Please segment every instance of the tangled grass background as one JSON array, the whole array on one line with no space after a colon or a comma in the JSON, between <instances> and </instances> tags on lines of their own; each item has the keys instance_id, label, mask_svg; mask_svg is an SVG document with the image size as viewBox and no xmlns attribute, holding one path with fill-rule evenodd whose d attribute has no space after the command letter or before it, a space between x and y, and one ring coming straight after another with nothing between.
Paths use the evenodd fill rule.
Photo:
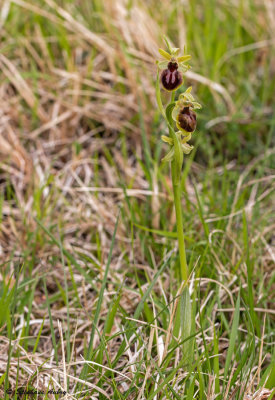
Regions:
<instances>
[{"instance_id":1,"label":"tangled grass background","mask_svg":"<svg viewBox=\"0 0 275 400\"><path fill-rule=\"evenodd\" d=\"M4 399L4 381L12 388L22 387L66 389L68 398L130 399L218 398L223 387L223 399L266 399L275 385L274 354L274 138L275 55L274 50L275 10L272 1L186 1L62 0L2 0L0 7L0 195L1 223L0 239L1 277L0 371L1 395ZM163 33L169 35L177 47L186 47L192 58L184 87L190 85L203 106L193 144L195 148L191 156L185 158L182 183L184 219L189 262L194 272L192 276L193 298L197 303L195 352L196 362L192 371L187 371L181 361L180 343L171 351L170 346L174 299L178 290L176 278L164 264L176 265L175 217L172 204L172 190L167 166L160 163L163 152L160 136L166 132L155 103L156 57ZM232 325L238 292L241 296L238 327L233 330ZM120 213L113 249L110 250L119 209ZM224 376L224 368L229 364L228 376Z\"/></svg>"}]
</instances>

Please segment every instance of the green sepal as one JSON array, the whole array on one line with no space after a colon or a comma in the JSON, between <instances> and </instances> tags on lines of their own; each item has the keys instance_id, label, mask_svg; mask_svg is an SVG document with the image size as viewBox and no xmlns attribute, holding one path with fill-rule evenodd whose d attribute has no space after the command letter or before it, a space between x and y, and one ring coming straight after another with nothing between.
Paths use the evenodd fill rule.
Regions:
<instances>
[{"instance_id":1,"label":"green sepal","mask_svg":"<svg viewBox=\"0 0 275 400\"><path fill-rule=\"evenodd\" d=\"M172 53L172 49L169 39L168 40L167 36L163 35L163 38L170 53Z\"/></svg>"},{"instance_id":2,"label":"green sepal","mask_svg":"<svg viewBox=\"0 0 275 400\"><path fill-rule=\"evenodd\" d=\"M162 141L171 145L173 145L173 139L170 137L163 135L161 137Z\"/></svg>"},{"instance_id":3,"label":"green sepal","mask_svg":"<svg viewBox=\"0 0 275 400\"><path fill-rule=\"evenodd\" d=\"M178 48L172 48L171 50L171 54L173 57L177 57L179 53L180 49Z\"/></svg>"}]
</instances>

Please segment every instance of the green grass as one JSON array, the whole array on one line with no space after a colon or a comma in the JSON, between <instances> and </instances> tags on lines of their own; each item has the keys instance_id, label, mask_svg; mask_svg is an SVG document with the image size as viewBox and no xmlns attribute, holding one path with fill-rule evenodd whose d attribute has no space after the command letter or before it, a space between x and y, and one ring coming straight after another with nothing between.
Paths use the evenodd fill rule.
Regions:
<instances>
[{"instance_id":1,"label":"green grass","mask_svg":"<svg viewBox=\"0 0 275 400\"><path fill-rule=\"evenodd\" d=\"M0 258L0 398L9 398L4 388L31 390L65 390L75 398L112 399L231 399L242 400L264 387L271 390L275 387L274 306L274 187L274 49L270 11L257 1L223 2L215 0L184 3L175 0L171 2L105 1L31 1L0 4L1 45L0 54ZM192 153L185 157L181 180L184 229L188 264L193 272L190 278L192 307L195 322L190 335L176 335L180 317L174 312L179 296L178 257L172 185L168 165L160 162L167 149L160 139L162 134L167 134L156 106L154 94L157 48L163 46L161 35L166 33L178 47L186 44L194 74L188 75L182 91L191 84L196 98L204 106L199 115L198 131L194 136ZM211 81L222 85L228 95L221 94ZM183 356L185 348L192 349L192 360Z\"/></svg>"}]
</instances>

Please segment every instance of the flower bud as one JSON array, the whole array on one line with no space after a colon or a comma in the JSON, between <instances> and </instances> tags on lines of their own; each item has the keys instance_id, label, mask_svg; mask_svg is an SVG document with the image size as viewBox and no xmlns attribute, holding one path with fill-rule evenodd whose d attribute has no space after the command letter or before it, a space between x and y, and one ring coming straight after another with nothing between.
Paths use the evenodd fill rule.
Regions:
<instances>
[{"instance_id":1,"label":"flower bud","mask_svg":"<svg viewBox=\"0 0 275 400\"><path fill-rule=\"evenodd\" d=\"M168 91L173 91L180 87L183 82L182 75L182 74L178 69L178 63L176 62L171 61L170 63L169 61L167 68L161 72L161 82L164 88Z\"/></svg>"},{"instance_id":2,"label":"flower bud","mask_svg":"<svg viewBox=\"0 0 275 400\"><path fill-rule=\"evenodd\" d=\"M196 128L196 113L189 107L183 107L179 112L177 119L177 120L179 127L187 132L194 132Z\"/></svg>"}]
</instances>

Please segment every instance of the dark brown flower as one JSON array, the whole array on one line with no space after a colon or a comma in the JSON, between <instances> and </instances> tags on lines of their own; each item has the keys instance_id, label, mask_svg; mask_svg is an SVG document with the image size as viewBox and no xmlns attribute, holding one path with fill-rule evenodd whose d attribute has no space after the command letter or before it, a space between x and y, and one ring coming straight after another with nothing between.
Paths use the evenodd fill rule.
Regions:
<instances>
[{"instance_id":1,"label":"dark brown flower","mask_svg":"<svg viewBox=\"0 0 275 400\"><path fill-rule=\"evenodd\" d=\"M163 70L161 74L161 82L164 88L168 91L173 91L180 87L183 82L182 74L178 69L178 63L176 62L169 62L167 68L168 69Z\"/></svg>"},{"instance_id":2,"label":"dark brown flower","mask_svg":"<svg viewBox=\"0 0 275 400\"><path fill-rule=\"evenodd\" d=\"M196 128L196 113L191 109L187 106L188 107L183 107L179 112L177 119L177 120L179 127L187 132L194 132Z\"/></svg>"}]
</instances>

